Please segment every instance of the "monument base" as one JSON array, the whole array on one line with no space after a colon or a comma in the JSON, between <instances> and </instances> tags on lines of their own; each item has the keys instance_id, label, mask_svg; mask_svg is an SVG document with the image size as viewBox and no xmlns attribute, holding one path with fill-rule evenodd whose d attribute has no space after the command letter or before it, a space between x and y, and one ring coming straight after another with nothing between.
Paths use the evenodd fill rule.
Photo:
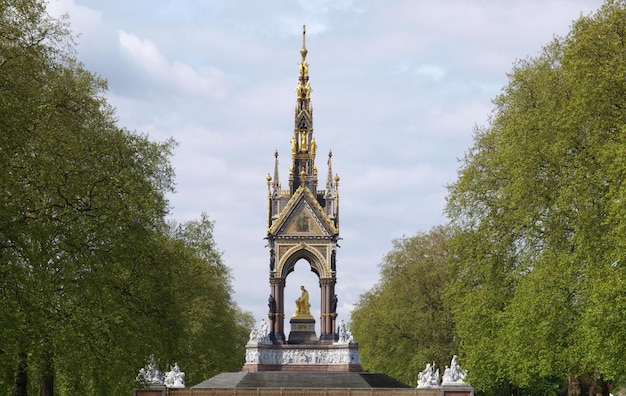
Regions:
<instances>
[{"instance_id":1,"label":"monument base","mask_svg":"<svg viewBox=\"0 0 626 396\"><path fill-rule=\"evenodd\" d=\"M243 372L273 371L324 372L361 372L360 358L357 344L331 345L282 345L260 344L247 344L246 349L246 361L242 369Z\"/></svg>"},{"instance_id":2,"label":"monument base","mask_svg":"<svg viewBox=\"0 0 626 396\"><path fill-rule=\"evenodd\" d=\"M315 319L312 317L292 317L290 321L291 329L288 340L288 344L317 344L318 339L315 330Z\"/></svg>"}]
</instances>

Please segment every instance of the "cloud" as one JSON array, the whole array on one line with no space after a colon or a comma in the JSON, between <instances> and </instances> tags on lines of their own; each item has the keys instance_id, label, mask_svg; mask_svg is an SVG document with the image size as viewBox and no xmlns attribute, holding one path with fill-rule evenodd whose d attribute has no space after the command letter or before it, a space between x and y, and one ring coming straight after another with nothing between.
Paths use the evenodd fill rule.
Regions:
<instances>
[{"instance_id":1,"label":"cloud","mask_svg":"<svg viewBox=\"0 0 626 396\"><path fill-rule=\"evenodd\" d=\"M159 50L156 45L147 39L143 40L131 33L119 29L118 36L121 51L129 57L142 71L146 72L153 81L166 89L185 95L198 96L210 98L223 98L228 92L226 75L217 68L213 67L207 67L202 75L195 71L191 66L179 61L169 61Z\"/></svg>"},{"instance_id":2,"label":"cloud","mask_svg":"<svg viewBox=\"0 0 626 396\"><path fill-rule=\"evenodd\" d=\"M418 66L414 70L414 74L422 78L430 80L436 82L441 80L446 74L445 70L439 66L426 64Z\"/></svg>"},{"instance_id":3,"label":"cloud","mask_svg":"<svg viewBox=\"0 0 626 396\"><path fill-rule=\"evenodd\" d=\"M77 4L72 0L52 0L47 5L47 9L50 14L51 15L56 18L66 14L71 16L71 24L74 31L81 32L86 32L93 31L102 25L102 14L99 12Z\"/></svg>"}]
</instances>

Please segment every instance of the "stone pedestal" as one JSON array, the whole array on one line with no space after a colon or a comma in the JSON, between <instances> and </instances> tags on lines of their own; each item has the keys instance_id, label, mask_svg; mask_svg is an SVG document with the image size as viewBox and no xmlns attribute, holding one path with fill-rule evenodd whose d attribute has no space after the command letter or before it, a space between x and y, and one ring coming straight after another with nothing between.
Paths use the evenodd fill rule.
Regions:
<instances>
[{"instance_id":1,"label":"stone pedestal","mask_svg":"<svg viewBox=\"0 0 626 396\"><path fill-rule=\"evenodd\" d=\"M149 388L145 389L135 389L133 392L133 396L166 396L167 392L167 388L165 386L161 385L151 385Z\"/></svg>"},{"instance_id":2,"label":"stone pedestal","mask_svg":"<svg viewBox=\"0 0 626 396\"><path fill-rule=\"evenodd\" d=\"M242 372L277 371L322 372L363 372L360 362L358 344L334 345L311 345L307 344L295 345L277 345L248 343L246 347L246 362L242 368Z\"/></svg>"},{"instance_id":3,"label":"stone pedestal","mask_svg":"<svg viewBox=\"0 0 626 396\"><path fill-rule=\"evenodd\" d=\"M440 396L474 396L474 389L470 385L466 383L456 384L447 384L445 383L441 385L440 392Z\"/></svg>"},{"instance_id":4,"label":"stone pedestal","mask_svg":"<svg viewBox=\"0 0 626 396\"><path fill-rule=\"evenodd\" d=\"M312 317L293 317L290 319L291 329L288 340L288 344L316 344L318 340L315 330L315 319Z\"/></svg>"}]
</instances>

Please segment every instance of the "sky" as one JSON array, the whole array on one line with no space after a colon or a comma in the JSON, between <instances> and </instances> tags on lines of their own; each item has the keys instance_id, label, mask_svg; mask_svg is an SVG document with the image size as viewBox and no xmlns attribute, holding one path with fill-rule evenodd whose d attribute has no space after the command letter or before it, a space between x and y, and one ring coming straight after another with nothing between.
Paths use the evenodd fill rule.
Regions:
<instances>
[{"instance_id":1,"label":"sky","mask_svg":"<svg viewBox=\"0 0 626 396\"><path fill-rule=\"evenodd\" d=\"M493 100L507 83L507 74L519 59L535 56L556 36L566 36L573 20L599 9L601 0L261 0L49 0L48 11L54 16L67 14L77 42L77 57L91 71L109 81L108 101L116 108L120 125L160 142L173 137L178 143L171 161L176 171L176 193L169 195L172 219L179 223L200 218L203 211L215 222L214 237L226 265L232 269L233 298L243 310L251 312L257 321L267 317L269 286L269 252L263 239L267 233L267 174L274 171L274 150L279 151L279 169L283 190L288 188L288 174L302 36L302 25L306 25L311 97L320 187L326 184L328 150L333 150L333 172L339 174L340 246L337 255L338 320L350 321L350 313L360 296L379 282L379 266L396 238L409 237L445 223L446 186L455 181L462 157L472 145L474 128L487 124ZM311 293L312 312L319 315L318 280L303 260L287 278L285 311L288 316L303 284Z\"/></svg>"}]
</instances>

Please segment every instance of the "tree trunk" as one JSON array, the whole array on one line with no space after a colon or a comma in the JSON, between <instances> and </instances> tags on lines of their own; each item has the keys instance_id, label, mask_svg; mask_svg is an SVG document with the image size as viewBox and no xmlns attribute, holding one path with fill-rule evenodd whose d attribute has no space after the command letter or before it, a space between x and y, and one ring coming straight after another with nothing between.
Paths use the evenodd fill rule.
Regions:
<instances>
[{"instance_id":1,"label":"tree trunk","mask_svg":"<svg viewBox=\"0 0 626 396\"><path fill-rule=\"evenodd\" d=\"M570 370L568 377L567 392L568 396L580 396L581 394L581 384L580 379L574 376Z\"/></svg>"},{"instance_id":2,"label":"tree trunk","mask_svg":"<svg viewBox=\"0 0 626 396\"><path fill-rule=\"evenodd\" d=\"M604 381L603 375L597 375L597 374L592 377L591 386L590 384L588 395L591 396L609 396L608 382Z\"/></svg>"},{"instance_id":3,"label":"tree trunk","mask_svg":"<svg viewBox=\"0 0 626 396\"><path fill-rule=\"evenodd\" d=\"M15 372L13 392L13 396L27 396L27 371L26 373L27 365L27 357L26 353L19 353L17 358L17 362Z\"/></svg>"},{"instance_id":4,"label":"tree trunk","mask_svg":"<svg viewBox=\"0 0 626 396\"><path fill-rule=\"evenodd\" d=\"M53 396L53 378L52 374L44 374L42 377L41 381L40 392L40 396Z\"/></svg>"},{"instance_id":5,"label":"tree trunk","mask_svg":"<svg viewBox=\"0 0 626 396\"><path fill-rule=\"evenodd\" d=\"M43 369L40 386L40 396L53 396L54 382L53 370L51 358L49 353L44 353L43 360Z\"/></svg>"}]
</instances>

